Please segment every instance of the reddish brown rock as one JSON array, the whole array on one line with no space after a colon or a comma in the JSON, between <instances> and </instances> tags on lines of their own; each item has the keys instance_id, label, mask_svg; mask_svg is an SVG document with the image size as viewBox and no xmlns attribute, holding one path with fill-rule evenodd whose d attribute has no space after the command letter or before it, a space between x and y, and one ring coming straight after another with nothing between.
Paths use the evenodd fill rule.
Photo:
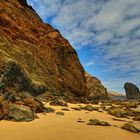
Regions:
<instances>
[{"instance_id":1,"label":"reddish brown rock","mask_svg":"<svg viewBox=\"0 0 140 140\"><path fill-rule=\"evenodd\" d=\"M6 64L10 62L14 62L21 69L22 73L25 77L24 78L20 76L16 77L21 84L25 79L29 79L29 84L31 85L42 86L46 87L50 90L55 91L65 91L73 93L79 96L88 96L89 94L88 90L85 76L85 72L79 60L76 52L67 40L63 38L59 31L54 29L48 24L43 23L40 18L32 8L32 7L27 5L26 0L1 0L0 3L0 69L3 64ZM3 77L3 73L0 72L0 77Z\"/></svg>"}]
</instances>

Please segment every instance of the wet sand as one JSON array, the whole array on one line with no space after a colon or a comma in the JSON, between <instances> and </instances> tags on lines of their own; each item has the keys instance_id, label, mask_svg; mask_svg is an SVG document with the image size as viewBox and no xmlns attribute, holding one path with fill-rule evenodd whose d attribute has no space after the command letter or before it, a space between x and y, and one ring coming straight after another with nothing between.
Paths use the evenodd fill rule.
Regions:
<instances>
[{"instance_id":1,"label":"wet sand","mask_svg":"<svg viewBox=\"0 0 140 140\"><path fill-rule=\"evenodd\" d=\"M0 139L3 140L140 140L140 133L138 134L133 133L122 129L120 127L127 122L113 120L114 117L110 115L103 112L99 112L95 111L91 112L85 111L77 111L70 109L72 107L78 106L74 104L69 104L69 106L70 111L64 111L60 110L64 107L54 106L50 106L53 108L57 111L61 111L65 113L65 115L64 116L56 115L55 113L51 113L46 115L42 114L38 114L39 118L31 122L16 122L4 121L0 121ZM86 125L89 119L93 119L91 118L95 118L100 120L109 122L112 126L92 126ZM133 122L134 125L140 128L140 122ZM79 123L77 122L80 117L86 123ZM122 120L129 121L133 121L128 119L123 118ZM48 103L46 107L49 107Z\"/></svg>"}]
</instances>

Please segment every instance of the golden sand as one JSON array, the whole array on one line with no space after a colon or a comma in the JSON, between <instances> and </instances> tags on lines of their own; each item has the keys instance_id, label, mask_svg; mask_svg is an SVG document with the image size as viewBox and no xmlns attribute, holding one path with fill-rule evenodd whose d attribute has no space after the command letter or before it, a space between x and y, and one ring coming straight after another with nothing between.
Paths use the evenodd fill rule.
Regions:
<instances>
[{"instance_id":1,"label":"golden sand","mask_svg":"<svg viewBox=\"0 0 140 140\"><path fill-rule=\"evenodd\" d=\"M71 109L70 108L70 107L74 107L78 105L73 104L69 104L69 107L70 111L63 111L65 114L64 116L60 116L55 114L55 113L45 115L43 114L38 114L39 118L31 122L19 122L1 121L0 124L0 140L140 140L140 134L136 134L122 129L120 128L125 122L112 120L113 116L110 115L105 113L95 111L91 112L85 111L75 111ZM93 119L91 118L95 118L100 120L109 122L112 126L92 126L86 125L89 119ZM57 111L61 111L63 107L55 106L57 107L51 106L53 108ZM80 117L86 123L79 123L77 122ZM135 126L139 127L140 129L140 122L134 122ZM122 118L126 121L130 121L132 120ZM48 103L47 106L49 106Z\"/></svg>"}]
</instances>

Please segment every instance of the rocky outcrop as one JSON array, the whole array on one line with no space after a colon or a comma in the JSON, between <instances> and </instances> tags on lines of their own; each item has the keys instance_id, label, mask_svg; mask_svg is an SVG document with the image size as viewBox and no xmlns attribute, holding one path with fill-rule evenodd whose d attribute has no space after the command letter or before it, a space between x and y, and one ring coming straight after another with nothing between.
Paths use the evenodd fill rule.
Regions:
<instances>
[{"instance_id":1,"label":"rocky outcrop","mask_svg":"<svg viewBox=\"0 0 140 140\"><path fill-rule=\"evenodd\" d=\"M140 92L138 87L132 83L127 83L129 82L125 83L124 87L126 94L127 99L132 99L133 100L140 99Z\"/></svg>"},{"instance_id":2,"label":"rocky outcrop","mask_svg":"<svg viewBox=\"0 0 140 140\"><path fill-rule=\"evenodd\" d=\"M95 77L93 77L87 73L85 73L85 74L87 81L87 86L90 92L90 97L88 98L98 100L102 99L100 100L109 99L109 96L107 90L102 84L100 80Z\"/></svg>"},{"instance_id":3,"label":"rocky outcrop","mask_svg":"<svg viewBox=\"0 0 140 140\"><path fill-rule=\"evenodd\" d=\"M0 69L2 70L1 77L2 82L6 83L7 87L19 88L19 90L24 90L30 92L35 92L39 93L44 91L44 87L51 91L55 92L55 91L72 93L78 96L88 96L89 92L87 86L84 69L79 61L77 53L66 39L64 39L58 30L54 29L48 24L43 23L40 18L32 8L31 6L28 6L26 0L10 0L6 1L2 0L0 2ZM4 80L3 78L9 78ZM6 68L2 67L5 66Z\"/></svg>"}]
</instances>

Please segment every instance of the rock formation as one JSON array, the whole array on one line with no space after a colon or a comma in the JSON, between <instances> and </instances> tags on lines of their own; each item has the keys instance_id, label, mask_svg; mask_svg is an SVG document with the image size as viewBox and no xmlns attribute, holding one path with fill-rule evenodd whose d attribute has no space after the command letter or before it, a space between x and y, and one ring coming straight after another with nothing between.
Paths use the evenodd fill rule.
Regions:
<instances>
[{"instance_id":1,"label":"rock formation","mask_svg":"<svg viewBox=\"0 0 140 140\"><path fill-rule=\"evenodd\" d=\"M43 92L42 88L47 89L51 91L61 91L59 92L65 91L74 94L78 96L88 96L89 94L88 90L85 76L85 72L82 66L79 61L78 56L76 52L72 47L68 41L62 37L58 30L54 29L48 24L43 23L39 16L36 13L31 6L28 6L26 0L1 0L0 3L0 70L1 68L0 78L1 82L7 82L2 78L10 78L10 83L6 83L6 86L14 87L14 88L18 86L20 89L17 90L25 90L31 92L36 91L40 93L41 91ZM5 75L6 71L11 76L9 77ZM37 91L39 87L42 90ZM8 67L8 71L6 68L3 67ZM37 89L34 88L37 87Z\"/></svg>"},{"instance_id":2,"label":"rock formation","mask_svg":"<svg viewBox=\"0 0 140 140\"><path fill-rule=\"evenodd\" d=\"M96 100L103 99L104 100L105 99L109 99L109 96L106 88L102 85L100 80L95 77L93 77L87 73L85 73L85 74L87 81L87 86L90 92L90 99L98 99Z\"/></svg>"},{"instance_id":3,"label":"rock formation","mask_svg":"<svg viewBox=\"0 0 140 140\"><path fill-rule=\"evenodd\" d=\"M138 87L132 83L127 83L129 82L125 83L124 87L126 94L127 99L133 99L131 100L140 99L140 92Z\"/></svg>"}]
</instances>

